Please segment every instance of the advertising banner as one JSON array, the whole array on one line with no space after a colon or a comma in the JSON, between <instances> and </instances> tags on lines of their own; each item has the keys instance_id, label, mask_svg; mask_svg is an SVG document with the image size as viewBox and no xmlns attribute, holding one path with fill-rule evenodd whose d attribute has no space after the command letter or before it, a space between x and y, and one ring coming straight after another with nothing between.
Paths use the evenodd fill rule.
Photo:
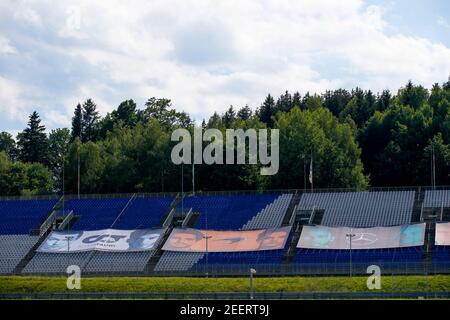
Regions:
<instances>
[{"instance_id":1,"label":"advertising banner","mask_svg":"<svg viewBox=\"0 0 450 320\"><path fill-rule=\"evenodd\" d=\"M450 222L445 222L447 223L437 223L436 226L435 241L435 245L440 246L450 246Z\"/></svg>"},{"instance_id":2,"label":"advertising banner","mask_svg":"<svg viewBox=\"0 0 450 320\"><path fill-rule=\"evenodd\" d=\"M169 251L192 252L234 252L251 251L272 250L283 249L285 245L291 229L291 226L278 228L257 230L229 231L223 231L201 230L186 228L174 228L164 246L163 250Z\"/></svg>"},{"instance_id":3,"label":"advertising banner","mask_svg":"<svg viewBox=\"0 0 450 320\"><path fill-rule=\"evenodd\" d=\"M369 249L392 248L396 248L418 246L424 245L425 223L407 225L388 227L360 228L337 227L315 226L303 226L302 232L296 248L323 249L350 249L350 235L351 237L351 245L352 249Z\"/></svg>"},{"instance_id":4,"label":"advertising banner","mask_svg":"<svg viewBox=\"0 0 450 320\"><path fill-rule=\"evenodd\" d=\"M127 230L105 229L104 230L90 231L51 232L50 234L37 250L39 252L56 253L90 251L92 250L118 252L147 251L153 249L163 233L165 229L149 229Z\"/></svg>"}]
</instances>

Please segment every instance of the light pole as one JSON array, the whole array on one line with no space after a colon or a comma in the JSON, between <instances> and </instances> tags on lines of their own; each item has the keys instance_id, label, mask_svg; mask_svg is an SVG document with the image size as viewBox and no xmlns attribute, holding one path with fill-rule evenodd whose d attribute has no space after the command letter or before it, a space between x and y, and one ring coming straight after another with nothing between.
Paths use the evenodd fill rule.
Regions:
<instances>
[{"instance_id":1,"label":"light pole","mask_svg":"<svg viewBox=\"0 0 450 320\"><path fill-rule=\"evenodd\" d=\"M356 235L351 233L352 231L351 229L350 233L349 233L345 235L349 238L350 252L350 277L352 277L352 238L356 236Z\"/></svg>"},{"instance_id":2,"label":"light pole","mask_svg":"<svg viewBox=\"0 0 450 320\"><path fill-rule=\"evenodd\" d=\"M253 275L256 274L256 270L253 268L251 268L250 271L250 299L252 300L254 299L254 295L253 280Z\"/></svg>"},{"instance_id":3,"label":"light pole","mask_svg":"<svg viewBox=\"0 0 450 320\"><path fill-rule=\"evenodd\" d=\"M205 242L206 252L206 277L208 278L209 263L208 258L208 240L213 236L210 236L206 234L207 235L203 235L203 239L204 237L206 244Z\"/></svg>"}]
</instances>

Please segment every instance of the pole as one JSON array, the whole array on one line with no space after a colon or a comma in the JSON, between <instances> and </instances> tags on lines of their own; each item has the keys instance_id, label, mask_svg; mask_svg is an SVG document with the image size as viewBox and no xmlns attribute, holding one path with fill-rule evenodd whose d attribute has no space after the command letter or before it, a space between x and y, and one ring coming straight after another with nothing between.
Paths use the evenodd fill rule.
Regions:
<instances>
[{"instance_id":1,"label":"pole","mask_svg":"<svg viewBox=\"0 0 450 320\"><path fill-rule=\"evenodd\" d=\"M194 162L192 162L192 192L194 196L195 194L195 171Z\"/></svg>"},{"instance_id":2,"label":"pole","mask_svg":"<svg viewBox=\"0 0 450 320\"><path fill-rule=\"evenodd\" d=\"M79 147L78 145L77 156L78 160L77 171L77 187L78 199L80 199L80 158L79 151Z\"/></svg>"},{"instance_id":3,"label":"pole","mask_svg":"<svg viewBox=\"0 0 450 320\"><path fill-rule=\"evenodd\" d=\"M436 184L435 177L435 159L434 144L432 144L432 149L431 166L431 183L434 190L435 188L435 182Z\"/></svg>"},{"instance_id":4,"label":"pole","mask_svg":"<svg viewBox=\"0 0 450 320\"><path fill-rule=\"evenodd\" d=\"M181 189L182 197L181 201L182 207L182 216L184 219L184 180L183 182L184 175L183 162L181 165Z\"/></svg>"},{"instance_id":5,"label":"pole","mask_svg":"<svg viewBox=\"0 0 450 320\"><path fill-rule=\"evenodd\" d=\"M254 299L254 295L253 280L253 274L256 274L256 270L252 268L250 268L250 299L252 300Z\"/></svg>"},{"instance_id":6,"label":"pole","mask_svg":"<svg viewBox=\"0 0 450 320\"><path fill-rule=\"evenodd\" d=\"M208 240L212 237L208 235L204 235L203 237L205 240L206 262L206 278L208 278L209 274L209 269L208 252Z\"/></svg>"},{"instance_id":7,"label":"pole","mask_svg":"<svg viewBox=\"0 0 450 320\"><path fill-rule=\"evenodd\" d=\"M352 231L352 229L350 229L350 233L345 236L349 237L350 253L350 279L352 276L353 271L352 268L352 238L356 235L351 233Z\"/></svg>"},{"instance_id":8,"label":"pole","mask_svg":"<svg viewBox=\"0 0 450 320\"><path fill-rule=\"evenodd\" d=\"M306 190L306 162L304 159L304 174L303 172L304 178L304 188L302 189Z\"/></svg>"},{"instance_id":9,"label":"pole","mask_svg":"<svg viewBox=\"0 0 450 320\"><path fill-rule=\"evenodd\" d=\"M253 288L253 274L251 270L250 271L250 299L252 300L254 299Z\"/></svg>"}]
</instances>

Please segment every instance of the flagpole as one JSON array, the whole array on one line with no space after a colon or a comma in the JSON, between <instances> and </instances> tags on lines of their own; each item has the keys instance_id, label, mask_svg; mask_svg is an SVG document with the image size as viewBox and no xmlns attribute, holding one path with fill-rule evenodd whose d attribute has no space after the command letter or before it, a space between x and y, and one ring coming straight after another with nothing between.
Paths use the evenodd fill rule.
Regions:
<instances>
[{"instance_id":1,"label":"flagpole","mask_svg":"<svg viewBox=\"0 0 450 320\"><path fill-rule=\"evenodd\" d=\"M194 160L192 163L192 192L194 196L195 194L195 173Z\"/></svg>"}]
</instances>

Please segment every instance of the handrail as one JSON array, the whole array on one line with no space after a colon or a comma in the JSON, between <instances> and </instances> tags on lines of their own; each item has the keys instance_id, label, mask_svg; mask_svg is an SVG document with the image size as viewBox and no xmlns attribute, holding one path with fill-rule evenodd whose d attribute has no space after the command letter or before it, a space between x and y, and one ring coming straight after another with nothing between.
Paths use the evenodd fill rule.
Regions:
<instances>
[{"instance_id":1,"label":"handrail","mask_svg":"<svg viewBox=\"0 0 450 320\"><path fill-rule=\"evenodd\" d=\"M133 196L129 199L127 203L118 215L114 221L111 225L110 227L112 228L118 220L123 214L126 210L135 197L136 195L137 194L133 194Z\"/></svg>"},{"instance_id":2,"label":"handrail","mask_svg":"<svg viewBox=\"0 0 450 320\"><path fill-rule=\"evenodd\" d=\"M63 229L67 226L74 215L73 211L71 210L63 220L59 226L58 225L58 230L65 230Z\"/></svg>"},{"instance_id":3,"label":"handrail","mask_svg":"<svg viewBox=\"0 0 450 320\"><path fill-rule=\"evenodd\" d=\"M193 212L192 208L190 208L184 219L182 223L182 227L185 227L189 221L193 214Z\"/></svg>"}]
</instances>

